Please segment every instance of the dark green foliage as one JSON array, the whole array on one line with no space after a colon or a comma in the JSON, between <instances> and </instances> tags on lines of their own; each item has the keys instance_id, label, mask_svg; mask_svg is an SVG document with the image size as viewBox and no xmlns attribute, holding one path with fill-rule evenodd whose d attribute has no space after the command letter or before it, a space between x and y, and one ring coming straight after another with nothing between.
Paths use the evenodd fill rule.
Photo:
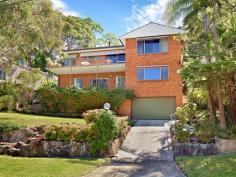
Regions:
<instances>
[{"instance_id":1,"label":"dark green foliage","mask_svg":"<svg viewBox=\"0 0 236 177\"><path fill-rule=\"evenodd\" d=\"M1 96L0 99L0 111L13 111L15 108L15 101L13 96L11 95L4 95L6 96Z\"/></svg>"},{"instance_id":2,"label":"dark green foliage","mask_svg":"<svg viewBox=\"0 0 236 177\"><path fill-rule=\"evenodd\" d=\"M2 121L4 122L0 122L0 135L6 132L15 131L13 130L18 130L20 127L17 125L10 122L8 122Z\"/></svg>"},{"instance_id":3,"label":"dark green foliage","mask_svg":"<svg viewBox=\"0 0 236 177\"><path fill-rule=\"evenodd\" d=\"M128 119L128 125L132 127L135 125L136 121L137 120L132 119Z\"/></svg>"},{"instance_id":4,"label":"dark green foliage","mask_svg":"<svg viewBox=\"0 0 236 177\"><path fill-rule=\"evenodd\" d=\"M46 71L47 63L47 62L46 58L50 57L50 54L47 52L39 52L34 55L34 59L32 63L32 67L36 68L40 68L41 71Z\"/></svg>"},{"instance_id":5,"label":"dark green foliage","mask_svg":"<svg viewBox=\"0 0 236 177\"><path fill-rule=\"evenodd\" d=\"M17 91L15 85L10 82L5 82L0 84L0 111L11 111L15 109L16 99L15 100L17 93L16 95Z\"/></svg>"},{"instance_id":6,"label":"dark green foliage","mask_svg":"<svg viewBox=\"0 0 236 177\"><path fill-rule=\"evenodd\" d=\"M196 104L192 103L188 103L181 108L178 108L176 114L179 121L174 125L173 130L176 136L176 139L181 142L189 142L190 138L194 137L198 138L198 141L202 143L207 143L211 142L214 137L214 126L213 128L211 121L210 123L209 113L205 110L198 109Z\"/></svg>"},{"instance_id":7,"label":"dark green foliage","mask_svg":"<svg viewBox=\"0 0 236 177\"><path fill-rule=\"evenodd\" d=\"M75 136L74 137L76 142L83 142L81 143L85 142L88 142L90 139L92 135L91 127L85 127L87 128L83 128L76 132Z\"/></svg>"},{"instance_id":8,"label":"dark green foliage","mask_svg":"<svg viewBox=\"0 0 236 177\"><path fill-rule=\"evenodd\" d=\"M74 141L83 143L84 142L88 143L90 147L90 153L92 154L103 155L108 149L109 144L116 138L121 135L122 131L128 126L128 122L127 121L128 117L118 117L114 115L112 111L98 110L91 110L90 113L96 113L96 118L94 119L89 119L88 123L90 123L88 125L84 126L73 124L68 125L68 124L57 126L52 126L45 129L45 133L44 135L47 140L56 141Z\"/></svg>"},{"instance_id":9,"label":"dark green foliage","mask_svg":"<svg viewBox=\"0 0 236 177\"><path fill-rule=\"evenodd\" d=\"M81 114L86 111L96 109L103 108L104 103L111 103L111 109L114 110L118 109L119 107L125 99L129 99L134 97L133 91L120 89L116 89L111 91L98 89L85 89L87 90L72 88L59 88L49 84L45 84L40 90L40 101L43 111L47 112L62 113L77 113Z\"/></svg>"},{"instance_id":10,"label":"dark green foliage","mask_svg":"<svg viewBox=\"0 0 236 177\"><path fill-rule=\"evenodd\" d=\"M16 93L16 88L14 84L10 82L3 82L5 83L1 83L0 86L0 98L2 96L9 95L13 95L13 97Z\"/></svg>"},{"instance_id":11,"label":"dark green foliage","mask_svg":"<svg viewBox=\"0 0 236 177\"><path fill-rule=\"evenodd\" d=\"M91 147L90 151L91 151L92 154L97 154L95 153L101 154L105 151L108 150L108 146L111 140L118 136L118 128L116 125L115 116L109 111L104 111L99 115L99 119L97 120L92 128L95 134L94 135L90 140L89 143Z\"/></svg>"}]
</instances>

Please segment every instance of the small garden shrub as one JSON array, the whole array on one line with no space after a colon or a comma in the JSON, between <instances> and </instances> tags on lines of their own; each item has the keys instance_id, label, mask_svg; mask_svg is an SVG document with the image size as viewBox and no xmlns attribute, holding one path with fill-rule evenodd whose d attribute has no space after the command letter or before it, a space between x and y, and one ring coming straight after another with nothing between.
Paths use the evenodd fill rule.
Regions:
<instances>
[{"instance_id":1,"label":"small garden shrub","mask_svg":"<svg viewBox=\"0 0 236 177\"><path fill-rule=\"evenodd\" d=\"M98 154L102 155L106 152L111 141L120 136L123 131L128 125L128 117L117 117L112 111L98 110L90 110L83 114L86 121L88 125L82 126L78 124L68 124L57 126L51 126L46 128L44 136L47 140L52 141L74 141L78 142L83 143L85 142L89 144L90 148L90 154Z\"/></svg>"},{"instance_id":2,"label":"small garden shrub","mask_svg":"<svg viewBox=\"0 0 236 177\"><path fill-rule=\"evenodd\" d=\"M83 128L77 131L75 135L75 137L74 137L76 142L82 142L80 143L87 142L91 139L92 135L92 132L91 127L86 127L84 128Z\"/></svg>"},{"instance_id":3,"label":"small garden shrub","mask_svg":"<svg viewBox=\"0 0 236 177\"><path fill-rule=\"evenodd\" d=\"M13 111L15 108L15 101L13 96L11 95L4 95L6 96L1 96L0 99L0 111Z\"/></svg>"},{"instance_id":4,"label":"small garden shrub","mask_svg":"<svg viewBox=\"0 0 236 177\"><path fill-rule=\"evenodd\" d=\"M54 141L59 140L65 142L65 141L69 141L73 139L78 129L79 131L80 127L79 125L65 125L67 124L58 126L54 125L50 127L46 128L45 133L45 135L44 135L47 140Z\"/></svg>"},{"instance_id":5,"label":"small garden shrub","mask_svg":"<svg viewBox=\"0 0 236 177\"><path fill-rule=\"evenodd\" d=\"M17 125L13 123L9 122L2 121L4 122L0 122L0 135L6 132L8 132L20 129L21 128Z\"/></svg>"},{"instance_id":6,"label":"small garden shrub","mask_svg":"<svg viewBox=\"0 0 236 177\"><path fill-rule=\"evenodd\" d=\"M199 110L197 109L197 105L193 103L189 103L180 108L178 108L176 112L177 118L180 120L173 126L173 130L177 140L180 142L190 142L190 139L193 137L199 141L197 142L204 143L209 143L213 140L214 136L214 128L211 123L209 118L209 114L207 111L203 110Z\"/></svg>"},{"instance_id":7,"label":"small garden shrub","mask_svg":"<svg viewBox=\"0 0 236 177\"><path fill-rule=\"evenodd\" d=\"M97 120L91 130L95 132L95 136L91 138L89 143L91 147L90 150L92 154L97 154L95 153L101 154L105 151L108 150L108 146L111 140L115 139L118 135L119 131L116 122L116 118L114 114L110 111L105 111L100 114L98 120Z\"/></svg>"},{"instance_id":8,"label":"small garden shrub","mask_svg":"<svg viewBox=\"0 0 236 177\"><path fill-rule=\"evenodd\" d=\"M88 124L93 123L97 121L100 113L106 111L103 109L96 109L94 110L89 110L83 113L82 116L86 122Z\"/></svg>"},{"instance_id":9,"label":"small garden shrub","mask_svg":"<svg viewBox=\"0 0 236 177\"><path fill-rule=\"evenodd\" d=\"M135 125L136 121L137 120L132 119L128 119L128 125L132 127Z\"/></svg>"},{"instance_id":10,"label":"small garden shrub","mask_svg":"<svg viewBox=\"0 0 236 177\"><path fill-rule=\"evenodd\" d=\"M127 128L128 124L128 117L119 117L115 119L117 120L116 121L118 130L118 136L120 136L121 135L123 130L126 128Z\"/></svg>"}]
</instances>

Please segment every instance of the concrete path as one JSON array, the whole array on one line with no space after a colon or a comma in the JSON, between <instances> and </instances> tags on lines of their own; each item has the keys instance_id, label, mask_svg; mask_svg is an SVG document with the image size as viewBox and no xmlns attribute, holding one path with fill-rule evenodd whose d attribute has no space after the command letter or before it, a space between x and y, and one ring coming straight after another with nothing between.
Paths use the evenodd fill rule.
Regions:
<instances>
[{"instance_id":1,"label":"concrete path","mask_svg":"<svg viewBox=\"0 0 236 177\"><path fill-rule=\"evenodd\" d=\"M87 177L139 177L143 176L148 177L184 177L181 171L177 166L173 158L172 150L168 142L168 134L169 126L171 122L162 121L158 120L152 121L153 120L143 121L139 120L135 126L131 128L130 132L127 137L117 155L113 158L111 163L106 166L102 166L86 176Z\"/></svg>"}]
</instances>

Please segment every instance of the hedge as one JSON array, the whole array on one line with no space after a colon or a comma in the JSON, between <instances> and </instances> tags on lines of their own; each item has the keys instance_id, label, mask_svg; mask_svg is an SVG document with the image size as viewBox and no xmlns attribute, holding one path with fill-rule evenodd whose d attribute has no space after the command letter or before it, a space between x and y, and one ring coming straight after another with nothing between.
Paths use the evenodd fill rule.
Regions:
<instances>
[{"instance_id":1,"label":"hedge","mask_svg":"<svg viewBox=\"0 0 236 177\"><path fill-rule=\"evenodd\" d=\"M125 99L130 99L134 98L134 94L132 90L116 89L111 91L98 89L85 89L67 88L51 87L53 88L46 87L42 87L39 91L40 97L41 111L49 113L77 113L81 114L86 111L89 110L103 108L103 104L107 102L111 104L111 110L116 111Z\"/></svg>"}]
</instances>

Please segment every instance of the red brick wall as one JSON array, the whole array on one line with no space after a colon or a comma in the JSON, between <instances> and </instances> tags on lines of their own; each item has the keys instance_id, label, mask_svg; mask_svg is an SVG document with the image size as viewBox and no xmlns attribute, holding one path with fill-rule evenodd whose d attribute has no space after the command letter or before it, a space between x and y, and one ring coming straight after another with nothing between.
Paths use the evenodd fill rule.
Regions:
<instances>
[{"instance_id":1,"label":"red brick wall","mask_svg":"<svg viewBox=\"0 0 236 177\"><path fill-rule=\"evenodd\" d=\"M182 82L180 76L177 72L181 66L181 46L180 42L177 37L171 36L168 39L169 48L167 53L157 54L149 54L137 55L137 43L136 39L127 39L126 42L126 73L125 71L126 80L125 82L126 88L133 89L137 97L155 97L172 96L176 96L176 105L181 107L183 95L182 90ZM153 81L138 81L136 75L136 70L138 66L153 66L156 65L168 65L169 69L169 80Z\"/></svg>"},{"instance_id":2,"label":"red brick wall","mask_svg":"<svg viewBox=\"0 0 236 177\"><path fill-rule=\"evenodd\" d=\"M83 85L84 88L88 88L90 85L90 80L95 79L96 79L96 74L94 73L90 74L75 74L69 75L71 74L61 75L59 77L59 86L62 87L68 87L72 85L73 84L74 78L78 78L82 79ZM108 80L108 89L114 89L116 86L116 76L123 76L126 74L123 72L116 72L114 73L99 73L97 74L98 78L107 78ZM71 81L72 83L70 83L70 79Z\"/></svg>"},{"instance_id":3,"label":"red brick wall","mask_svg":"<svg viewBox=\"0 0 236 177\"><path fill-rule=\"evenodd\" d=\"M117 109L117 114L121 116L126 116L131 117L132 112L131 108L132 110L132 105L130 104L132 104L131 100L125 100L125 103L124 101L118 110Z\"/></svg>"}]
</instances>

